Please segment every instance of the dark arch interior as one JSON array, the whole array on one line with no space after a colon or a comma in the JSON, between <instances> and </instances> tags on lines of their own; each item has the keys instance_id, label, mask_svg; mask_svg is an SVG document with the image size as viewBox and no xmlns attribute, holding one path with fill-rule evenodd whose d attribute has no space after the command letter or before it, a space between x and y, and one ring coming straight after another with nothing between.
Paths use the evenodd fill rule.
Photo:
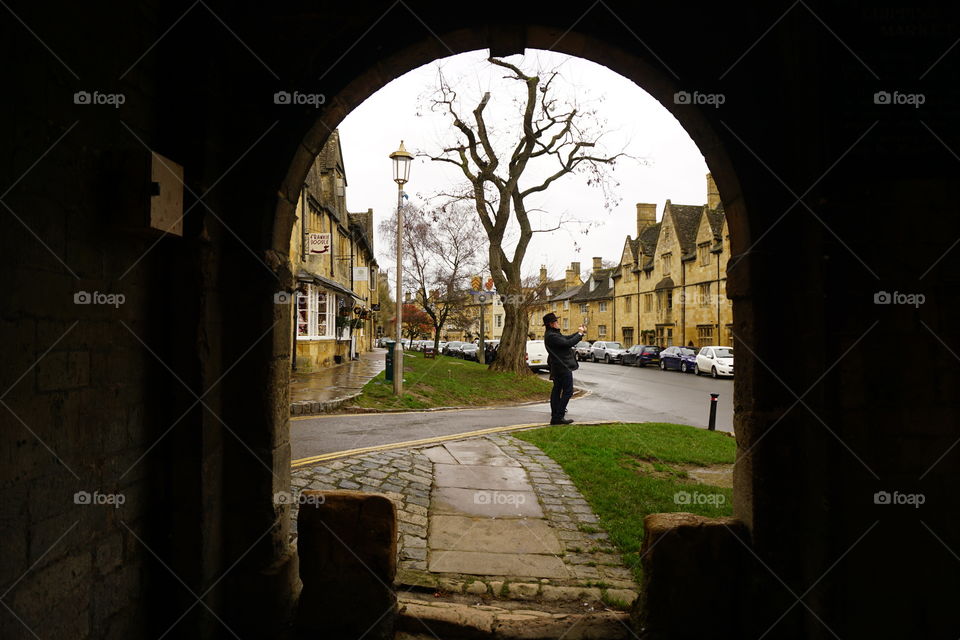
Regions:
<instances>
[{"instance_id":1,"label":"dark arch interior","mask_svg":"<svg viewBox=\"0 0 960 640\"><path fill-rule=\"evenodd\" d=\"M948 96L921 112L869 100L900 63L925 68L951 45L949 9L907 15L795 5L786 11L759 3L694 9L613 2L570 9L493 2L489 11L463 17L440 2L409 5L284 7L143 4L120 8L23 9L5 28L12 85L24 89L3 107L12 151L4 160L3 271L9 289L3 309L4 344L13 345L4 375L4 540L3 600L18 616L0 610L0 636L27 636L21 617L71 637L139 637L175 624L180 637L215 637L240 627L261 638L277 635L296 595L296 554L288 547L287 513L270 499L289 482L288 407L289 309L272 303L273 292L293 286L286 256L293 208L304 174L329 133L351 109L393 78L433 59L476 48L507 56L526 47L552 49L604 64L647 90L677 117L704 154L723 198L738 266L728 274L738 345L736 509L750 534L731 584L743 606L729 613L733 637L757 637L776 621L775 637L956 636L951 600L960 586L953 563L960 545L954 513L956 349L957 223L951 151L959 140ZM144 225L149 148L183 165L187 194L183 236L159 238ZM83 508L69 498L83 488L115 489L131 497L115 514ZM946 97L957 59L947 55L911 90ZM283 109L270 99L277 90L294 88L326 94L324 109ZM127 303L113 310L69 304L76 290L123 291ZM125 94L121 109L77 105L70 94L96 88ZM724 93L722 109L673 104L678 89ZM915 511L873 501L876 491L925 494L928 507ZM925 292L923 308L874 305L877 291ZM923 355L924 367L891 356L890 346L907 340ZM936 233L920 233L913 212L925 212ZM910 232L912 246L892 251L891 242Z\"/></svg>"}]
</instances>

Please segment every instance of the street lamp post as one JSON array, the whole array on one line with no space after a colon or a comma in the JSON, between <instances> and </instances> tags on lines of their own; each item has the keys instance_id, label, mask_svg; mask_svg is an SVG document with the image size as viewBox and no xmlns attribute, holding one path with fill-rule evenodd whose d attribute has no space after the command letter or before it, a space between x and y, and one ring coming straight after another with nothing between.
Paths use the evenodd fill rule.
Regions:
<instances>
[{"instance_id":1,"label":"street lamp post","mask_svg":"<svg viewBox=\"0 0 960 640\"><path fill-rule=\"evenodd\" d=\"M402 246L403 239L402 208L403 186L408 181L413 155L405 150L402 140L399 149L389 155L393 165L393 177L398 186L397 223L397 242L396 251L397 257L396 295L395 333L396 339L393 357L393 372L394 394L399 396L403 391L403 376L402 317Z\"/></svg>"}]
</instances>

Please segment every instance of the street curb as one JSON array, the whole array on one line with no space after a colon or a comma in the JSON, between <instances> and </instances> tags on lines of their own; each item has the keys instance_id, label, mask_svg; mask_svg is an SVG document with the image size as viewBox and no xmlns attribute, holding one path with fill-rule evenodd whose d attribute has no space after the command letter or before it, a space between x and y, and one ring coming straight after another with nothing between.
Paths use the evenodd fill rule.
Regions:
<instances>
[{"instance_id":1,"label":"street curb","mask_svg":"<svg viewBox=\"0 0 960 640\"><path fill-rule=\"evenodd\" d=\"M302 416L332 413L346 403L361 395L361 391L350 395L328 401L302 401L290 403L290 416Z\"/></svg>"}]
</instances>

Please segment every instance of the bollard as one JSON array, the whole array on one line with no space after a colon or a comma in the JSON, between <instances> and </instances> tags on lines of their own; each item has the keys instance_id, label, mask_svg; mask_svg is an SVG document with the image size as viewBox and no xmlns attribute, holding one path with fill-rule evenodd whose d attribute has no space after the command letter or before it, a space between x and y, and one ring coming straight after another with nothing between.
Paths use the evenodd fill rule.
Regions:
<instances>
[{"instance_id":1,"label":"bollard","mask_svg":"<svg viewBox=\"0 0 960 640\"><path fill-rule=\"evenodd\" d=\"M716 415L719 393L711 393L710 395L711 397L709 415L708 430L715 431L716 425Z\"/></svg>"}]
</instances>

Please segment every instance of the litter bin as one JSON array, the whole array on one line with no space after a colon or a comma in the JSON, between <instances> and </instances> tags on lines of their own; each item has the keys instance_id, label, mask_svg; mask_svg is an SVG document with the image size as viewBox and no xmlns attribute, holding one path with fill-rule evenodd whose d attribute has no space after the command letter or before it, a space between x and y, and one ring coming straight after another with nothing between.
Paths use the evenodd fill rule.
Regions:
<instances>
[{"instance_id":1,"label":"litter bin","mask_svg":"<svg viewBox=\"0 0 960 640\"><path fill-rule=\"evenodd\" d=\"M394 368L393 364L394 356L394 350L396 342L392 340L383 340L383 345L387 348L386 361L386 370L385 377L386 381L393 381L394 377L393 372Z\"/></svg>"}]
</instances>

